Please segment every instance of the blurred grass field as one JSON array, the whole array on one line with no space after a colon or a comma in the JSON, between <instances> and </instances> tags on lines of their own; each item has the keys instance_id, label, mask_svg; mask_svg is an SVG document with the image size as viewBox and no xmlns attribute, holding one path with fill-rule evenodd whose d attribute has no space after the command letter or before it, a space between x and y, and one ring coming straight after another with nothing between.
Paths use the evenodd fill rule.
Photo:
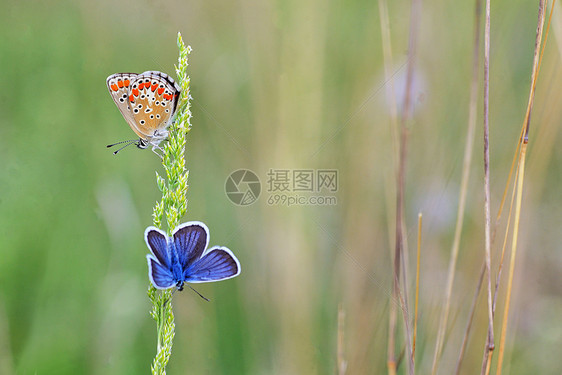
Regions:
<instances>
[{"instance_id":1,"label":"blurred grass field","mask_svg":"<svg viewBox=\"0 0 562 375\"><path fill-rule=\"evenodd\" d=\"M222 283L198 285L198 290L212 300L209 304L188 290L173 295L177 330L168 374L336 374L338 305L345 311L343 351L349 374L385 374L394 241L395 164L390 105L385 79L378 3L373 1L243 2L177 1L3 1L0 22L0 374L147 374L156 349L156 329L148 313L146 249L142 232L152 221L152 207L160 197L153 172L163 170L155 154L131 148L114 157L105 145L134 136L109 96L104 81L110 73L160 70L174 76L177 31L193 49L190 60L193 127L187 138L187 166L190 171L187 220L201 220L210 227L210 245L229 246L242 262L242 276ZM455 223L467 121L473 30L473 2L423 2L416 67L413 120L410 129L405 189L410 291L414 286L418 211L424 214L416 368L419 373L430 373ZM561 152L562 86L562 13L556 11L537 86L529 148L517 262L504 374L560 374L562 369L559 353L562 342L562 235ZM526 109L537 18L537 3L519 0L493 3L490 84L490 130L492 217L497 211ZM454 369L484 253L482 137L482 95L478 98L479 111L466 213L446 341L439 372L446 375ZM270 170L338 170L337 205L269 205L266 176ZM410 1L388 2L393 56L392 82L398 94L403 90L407 61ZM252 206L234 206L223 190L230 173L240 168L253 170L262 182L262 195ZM461 374L479 372L487 327L485 299L482 293ZM495 241L493 265L497 271L499 242ZM497 333L504 308L498 303ZM398 373L407 373L403 362Z\"/></svg>"}]
</instances>

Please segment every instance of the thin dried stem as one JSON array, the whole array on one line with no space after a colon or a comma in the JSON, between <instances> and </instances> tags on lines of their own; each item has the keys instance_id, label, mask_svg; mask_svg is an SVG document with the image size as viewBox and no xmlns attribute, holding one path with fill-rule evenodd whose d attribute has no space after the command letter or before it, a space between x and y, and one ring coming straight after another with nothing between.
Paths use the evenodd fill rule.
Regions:
<instances>
[{"instance_id":1,"label":"thin dried stem","mask_svg":"<svg viewBox=\"0 0 562 375\"><path fill-rule=\"evenodd\" d=\"M394 168L396 173L398 169L398 156L399 134L399 130L397 122L398 117L397 112L396 98L394 86L394 81L392 78L394 74L393 69L393 63L392 46L390 34L390 23L388 15L388 8L386 0L378 0L381 32L385 79L385 86L390 116L393 153Z\"/></svg>"},{"instance_id":2,"label":"thin dried stem","mask_svg":"<svg viewBox=\"0 0 562 375\"><path fill-rule=\"evenodd\" d=\"M405 231L403 218L404 208L405 170L406 163L408 134L409 132L408 125L412 116L411 102L414 71L420 10L420 0L412 0L409 41L408 60L405 95L401 120L401 132L399 154L399 163L397 181L396 214L396 226L393 287L393 298L400 300L400 307L402 311L405 328L407 359L409 363L408 369L410 374L414 374L414 367L412 355L412 338L407 307L405 299L400 290L400 270L403 256L404 246L404 235ZM394 336L396 334L395 325L395 317L390 316L390 335ZM389 362L394 361L391 358Z\"/></svg>"},{"instance_id":3,"label":"thin dried stem","mask_svg":"<svg viewBox=\"0 0 562 375\"><path fill-rule=\"evenodd\" d=\"M536 84L544 49L540 53L545 16L545 0L540 0L539 5L537 31L536 35L532 74L532 80L527 108L523 125L524 133L518 167L517 190L515 217L514 228L511 246L510 266L509 270L504 312L500 340L500 347L496 374L501 375L502 368L505 349L505 343L509 314L517 249L521 208L526 156L531 115L534 99Z\"/></svg>"},{"instance_id":4,"label":"thin dried stem","mask_svg":"<svg viewBox=\"0 0 562 375\"><path fill-rule=\"evenodd\" d=\"M477 286L471 305L469 317L463 338L463 340L460 351L458 360L456 365L455 374L459 375L463 357L464 359L464 353L468 344L468 339L470 331L471 331L474 314L478 298L479 292L481 289L484 274L485 270L485 264L483 264L481 268L481 272Z\"/></svg>"},{"instance_id":5,"label":"thin dried stem","mask_svg":"<svg viewBox=\"0 0 562 375\"><path fill-rule=\"evenodd\" d=\"M459 363L457 363L457 372L460 371L460 362L463 358L475 311L479 295L486 270L486 262L484 258L480 271L479 280L475 289L475 292L471 306L468 320L459 357ZM519 150L523 134L523 129L522 131L514 155L502 197L492 232L491 240L491 244L494 244L496 234L504 208L507 195L512 180L513 172L515 171L516 161L518 160ZM495 309L494 303L493 308L493 314ZM510 212L511 214L511 207Z\"/></svg>"},{"instance_id":6,"label":"thin dried stem","mask_svg":"<svg viewBox=\"0 0 562 375\"><path fill-rule=\"evenodd\" d=\"M491 242L494 243L495 234L503 211L507 194L512 178L516 163L520 156L520 148L527 130L526 121L521 130L520 136L514 154L504 190L496 218L496 221L493 229ZM471 328L478 297L486 268L485 260L482 265L478 283L475 292L471 306L468 320L455 372L457 374L459 373L465 350L468 342L468 338ZM495 314L496 300L497 297L507 240L508 232L506 229L499 268L495 286L493 306L493 314ZM545 34L545 38L538 62L536 73L533 77L532 89L533 91L536 84L536 80L539 72L550 26L555 3L554 0L551 10ZM510 227L511 214L516 191L515 187L512 193L512 195L506 228ZM518 169L515 176L515 180L518 181ZM526 117L531 113L528 107Z\"/></svg>"},{"instance_id":7,"label":"thin dried stem","mask_svg":"<svg viewBox=\"0 0 562 375\"><path fill-rule=\"evenodd\" d=\"M418 213L418 226L417 249L416 274L416 281L415 302L414 325L413 335L412 352L412 360L415 366L415 360L416 338L417 333L418 313L419 292L420 278L420 255L421 251L422 217L422 213Z\"/></svg>"},{"instance_id":8,"label":"thin dried stem","mask_svg":"<svg viewBox=\"0 0 562 375\"><path fill-rule=\"evenodd\" d=\"M394 170L395 176L398 175L398 161L400 158L398 154L399 146L399 131L397 123L397 108L395 100L395 94L392 76L392 68L393 64L389 22L387 0L379 0L379 13L384 61L385 79L388 83L386 86L387 95L389 103L391 122L391 129L394 159ZM389 375L395 375L397 364L395 352L396 322L396 305L391 302L389 313L389 331L387 347L387 367Z\"/></svg>"},{"instance_id":9,"label":"thin dried stem","mask_svg":"<svg viewBox=\"0 0 562 375\"><path fill-rule=\"evenodd\" d=\"M526 147L527 143L526 142L522 145L517 180L517 195L514 228L512 242L512 246L508 279L507 292L506 296L504 314L502 324L502 329L500 337L500 340L497 369L497 374L500 375L501 373L502 366L505 349L505 338L507 330L507 325L511 295L516 254L520 213L521 205L523 182L525 161Z\"/></svg>"},{"instance_id":10,"label":"thin dried stem","mask_svg":"<svg viewBox=\"0 0 562 375\"><path fill-rule=\"evenodd\" d=\"M486 262L483 260L480 271L478 282L475 291L469 314L469 316L462 343L456 368L456 374L459 373L461 364L467 344L479 295L486 270ZM517 171L514 170L517 162L524 129L522 129L516 148L502 197L492 232L491 243L493 245L505 204L507 195L514 171L516 172L515 179L517 179ZM509 228L512 209L513 205L515 190L513 190L509 213L508 214L508 222L505 228ZM495 314L495 300L497 295L500 272L496 278L496 285L493 306L493 314ZM503 252L499 268L501 270L503 259ZM506 236L508 234L506 229Z\"/></svg>"},{"instance_id":11,"label":"thin dried stem","mask_svg":"<svg viewBox=\"0 0 562 375\"><path fill-rule=\"evenodd\" d=\"M487 355L484 356L481 373L486 375L489 370L487 363L490 362L494 347L493 316L492 306L491 261L491 225L490 202L491 198L490 189L489 148L489 75L490 53L490 0L486 0L486 11L484 41L484 99L484 163L485 215L485 257L487 277L488 323L488 333L486 343L486 347Z\"/></svg>"}]
</instances>

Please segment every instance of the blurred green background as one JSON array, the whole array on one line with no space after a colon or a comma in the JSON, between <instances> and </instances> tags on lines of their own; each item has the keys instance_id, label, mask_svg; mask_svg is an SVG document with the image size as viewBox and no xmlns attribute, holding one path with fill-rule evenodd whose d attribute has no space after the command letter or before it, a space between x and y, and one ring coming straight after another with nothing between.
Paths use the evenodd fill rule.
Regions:
<instances>
[{"instance_id":1,"label":"blurred green background","mask_svg":"<svg viewBox=\"0 0 562 375\"><path fill-rule=\"evenodd\" d=\"M0 20L0 374L147 374L156 348L156 329L148 313L146 249L142 233L151 222L152 207L160 197L154 171L162 172L160 161L152 152L130 148L115 156L104 145L135 137L108 95L104 80L112 73L160 70L174 76L177 31L192 48L190 66L193 120L186 153L189 171L188 220L203 220L211 230L210 245L228 246L241 259L242 276L220 283L199 285L198 290L213 301L208 304L189 290L175 294L176 336L168 374L336 374L338 305L345 312L343 350L349 374L383 374L386 368L395 202L394 150L390 104L384 74L379 5L376 1L82 1L2 1ZM413 119L410 132L406 181L406 220L409 249L409 291L413 290L418 211L424 214L419 325L416 364L419 374L430 371L455 221L467 121L473 27L473 2L437 1L423 3L420 23ZM538 83L530 139L515 284L507 343L505 374L561 373L562 317L562 250L561 137L561 12L556 12ZM492 216L497 212L526 107L537 17L537 2L492 2L491 80L490 89ZM484 250L481 94L465 221L448 333L439 373L451 373L457 357ZM331 169L338 171L337 205L268 205L268 170ZM410 9L409 1L388 1L393 60L390 70L395 91L403 89L406 70ZM242 207L231 204L223 189L230 172L242 168L253 170L262 181L262 194L255 204ZM478 373L486 332L486 308L482 296L462 373ZM499 302L496 330L498 337L503 303ZM498 302L505 293L505 272Z\"/></svg>"}]
</instances>

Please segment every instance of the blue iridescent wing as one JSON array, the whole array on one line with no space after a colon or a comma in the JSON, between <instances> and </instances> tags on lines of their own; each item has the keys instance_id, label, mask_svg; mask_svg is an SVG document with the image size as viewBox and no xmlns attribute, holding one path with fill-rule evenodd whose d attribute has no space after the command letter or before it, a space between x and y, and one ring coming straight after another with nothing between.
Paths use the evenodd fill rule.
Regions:
<instances>
[{"instance_id":1,"label":"blue iridescent wing","mask_svg":"<svg viewBox=\"0 0 562 375\"><path fill-rule=\"evenodd\" d=\"M201 257L208 245L209 237L209 232L207 227L204 223L196 221L184 223L177 227L172 234L174 247L177 254L179 263L184 271L187 268Z\"/></svg>"},{"instance_id":2,"label":"blue iridescent wing","mask_svg":"<svg viewBox=\"0 0 562 375\"><path fill-rule=\"evenodd\" d=\"M172 272L167 268L162 265L151 255L147 253L148 271L149 278L154 287L161 289L167 289L172 287L176 285Z\"/></svg>"},{"instance_id":3,"label":"blue iridescent wing","mask_svg":"<svg viewBox=\"0 0 562 375\"><path fill-rule=\"evenodd\" d=\"M171 255L168 248L167 237L165 233L159 229L155 227L151 226L145 230L145 240L152 254L154 259L159 263L166 268L171 269Z\"/></svg>"},{"instance_id":4,"label":"blue iridescent wing","mask_svg":"<svg viewBox=\"0 0 562 375\"><path fill-rule=\"evenodd\" d=\"M197 260L185 269L184 274L184 281L191 283L197 283L217 281L231 278L239 275L241 270L239 261L229 249L225 247L213 247L203 254L201 258Z\"/></svg>"}]
</instances>

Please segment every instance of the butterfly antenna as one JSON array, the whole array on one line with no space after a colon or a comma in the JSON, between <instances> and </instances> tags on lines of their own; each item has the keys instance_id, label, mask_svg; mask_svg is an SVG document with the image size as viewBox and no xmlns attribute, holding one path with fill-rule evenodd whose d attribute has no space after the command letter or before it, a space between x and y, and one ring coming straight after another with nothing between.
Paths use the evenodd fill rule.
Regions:
<instances>
[{"instance_id":1,"label":"butterfly antenna","mask_svg":"<svg viewBox=\"0 0 562 375\"><path fill-rule=\"evenodd\" d=\"M134 139L136 140L130 140L118 142L110 145L107 145L107 148L109 148L119 144L126 143L126 144L112 153L115 155L122 150L127 147L135 143L138 140Z\"/></svg>"},{"instance_id":2,"label":"butterfly antenna","mask_svg":"<svg viewBox=\"0 0 562 375\"><path fill-rule=\"evenodd\" d=\"M205 297L200 293L188 284L187 284L189 287L191 289L196 293L202 298L208 302L210 302L210 300Z\"/></svg>"},{"instance_id":3,"label":"butterfly antenna","mask_svg":"<svg viewBox=\"0 0 562 375\"><path fill-rule=\"evenodd\" d=\"M137 141L137 139L132 139L130 140L126 140L114 143L114 144L107 145L106 147L109 148L119 144L127 143L131 143L132 142Z\"/></svg>"}]
</instances>

